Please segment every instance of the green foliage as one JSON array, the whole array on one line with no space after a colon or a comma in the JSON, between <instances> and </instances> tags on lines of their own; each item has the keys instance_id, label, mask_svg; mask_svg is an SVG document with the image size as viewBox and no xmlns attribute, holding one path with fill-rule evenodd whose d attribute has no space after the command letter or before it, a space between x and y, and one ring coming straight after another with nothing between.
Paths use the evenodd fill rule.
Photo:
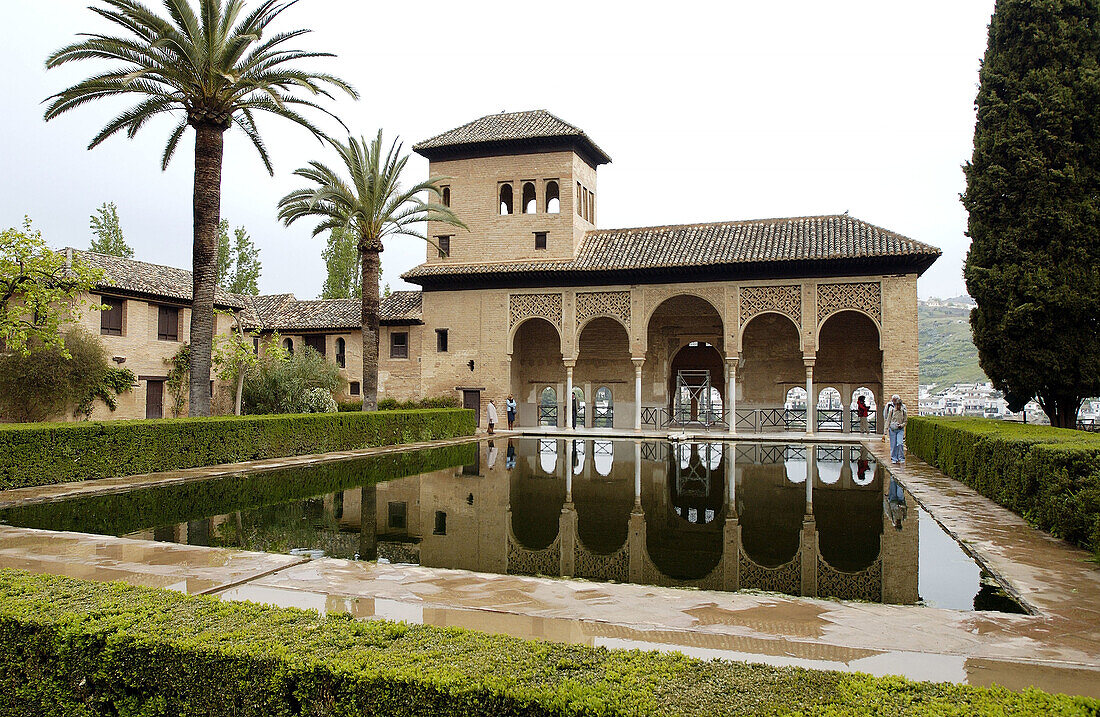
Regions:
<instances>
[{"instance_id":1,"label":"green foliage","mask_svg":"<svg viewBox=\"0 0 1100 717\"><path fill-rule=\"evenodd\" d=\"M259 250L254 244L244 227L240 226L235 229L231 246L228 220L222 219L219 224L218 269L218 286L228 292L238 294L259 295L258 282L262 269L259 257Z\"/></svg>"},{"instance_id":2,"label":"green foliage","mask_svg":"<svg viewBox=\"0 0 1100 717\"><path fill-rule=\"evenodd\" d=\"M989 381L979 365L977 349L974 345L969 320L969 310L963 307L949 306L931 306L922 301L918 305L919 383L924 384L935 384L939 387L948 387L957 383L976 383Z\"/></svg>"},{"instance_id":3,"label":"green foliage","mask_svg":"<svg viewBox=\"0 0 1100 717\"><path fill-rule=\"evenodd\" d=\"M338 407L329 390L320 387L307 390L305 393L302 406L304 413L334 413L338 412Z\"/></svg>"},{"instance_id":4,"label":"green foliage","mask_svg":"<svg viewBox=\"0 0 1100 717\"><path fill-rule=\"evenodd\" d=\"M976 418L944 418L912 417L907 425L906 446L923 460L1025 518L1033 525L1063 539L1100 554L1100 435L1065 429Z\"/></svg>"},{"instance_id":5,"label":"green foliage","mask_svg":"<svg viewBox=\"0 0 1100 717\"><path fill-rule=\"evenodd\" d=\"M327 276L323 286L321 295L321 299L350 298L362 298L360 256L357 246L358 239L353 233L342 228L335 228L330 232L326 242L326 247L322 252L322 257L325 261Z\"/></svg>"},{"instance_id":6,"label":"green foliage","mask_svg":"<svg viewBox=\"0 0 1100 717\"><path fill-rule=\"evenodd\" d=\"M102 274L75 259L68 264L64 254L49 250L39 231L34 230L30 218L25 218L22 231L10 228L0 232L0 350L25 354L32 347L57 347L67 356L61 331L65 324L78 321L88 302L81 294L92 289Z\"/></svg>"},{"instance_id":7,"label":"green foliage","mask_svg":"<svg viewBox=\"0 0 1100 717\"><path fill-rule=\"evenodd\" d=\"M40 421L58 417L70 410L74 416L87 417L92 411L96 400L102 400L113 412L117 407L117 395L131 389L137 379L131 371L110 366L104 346L98 338L76 325L64 336L65 354L59 346L37 346L26 353L0 354L0 414L9 419L23 422Z\"/></svg>"},{"instance_id":8,"label":"green foliage","mask_svg":"<svg viewBox=\"0 0 1100 717\"><path fill-rule=\"evenodd\" d=\"M226 480L189 481L178 484L129 490L121 493L93 495L56 502L28 504L0 510L0 523L47 530L85 532L118 536L158 526L175 524L193 519L200 514L206 516L222 515L280 504L443 469L474 463L479 445L473 442L416 451L403 451L357 459L314 464L257 473L245 473ZM233 547L257 549L253 546L237 544Z\"/></svg>"},{"instance_id":9,"label":"green foliage","mask_svg":"<svg viewBox=\"0 0 1100 717\"><path fill-rule=\"evenodd\" d=\"M702 661L677 655L529 641L466 630L380 621L357 621L346 616L184 595L174 591L2 570L0 579L0 714L133 714L209 715L213 717L287 715L487 716L594 717L665 715L688 717L752 714L822 716L879 714L1013 716L1041 714L1095 715L1100 702L1088 698L944 684L721 661Z\"/></svg>"},{"instance_id":10,"label":"green foliage","mask_svg":"<svg viewBox=\"0 0 1100 717\"><path fill-rule=\"evenodd\" d=\"M169 367L165 383L167 390L173 401L171 409L174 417L180 417L185 412L187 405L191 358L191 351L189 343L184 343L172 357L163 361Z\"/></svg>"},{"instance_id":11,"label":"green foliage","mask_svg":"<svg viewBox=\"0 0 1100 717\"><path fill-rule=\"evenodd\" d=\"M90 218L90 227L94 235L89 247L89 251L126 258L132 258L134 254L133 249L126 243L121 228L116 205L112 202L102 204Z\"/></svg>"},{"instance_id":12,"label":"green foliage","mask_svg":"<svg viewBox=\"0 0 1100 717\"><path fill-rule=\"evenodd\" d=\"M310 347L291 355L278 347L278 336L273 334L255 365L248 369L245 377L242 409L245 414L305 413L312 412L309 394L313 389L321 388L330 395L342 389L345 381L338 368Z\"/></svg>"},{"instance_id":13,"label":"green foliage","mask_svg":"<svg viewBox=\"0 0 1100 717\"><path fill-rule=\"evenodd\" d=\"M50 484L163 471L243 461L338 451L473 435L475 431L473 412L463 408L414 411L195 418L19 425L0 425L0 489Z\"/></svg>"},{"instance_id":14,"label":"green foliage","mask_svg":"<svg viewBox=\"0 0 1100 717\"><path fill-rule=\"evenodd\" d=\"M982 368L1016 411L1035 395L1055 426L1072 427L1082 399L1100 392L1100 188L1100 5L1093 0L998 0L989 28L989 40L980 75L973 157L966 169L967 187L963 202L969 213L968 233L972 240L964 271L969 293L978 303L970 319Z\"/></svg>"},{"instance_id":15,"label":"green foliage","mask_svg":"<svg viewBox=\"0 0 1100 717\"><path fill-rule=\"evenodd\" d=\"M460 405L457 397L453 396L438 396L421 399L399 402L391 398L384 399L379 402L379 410L395 410L399 409L404 410L430 408L456 408Z\"/></svg>"}]
</instances>

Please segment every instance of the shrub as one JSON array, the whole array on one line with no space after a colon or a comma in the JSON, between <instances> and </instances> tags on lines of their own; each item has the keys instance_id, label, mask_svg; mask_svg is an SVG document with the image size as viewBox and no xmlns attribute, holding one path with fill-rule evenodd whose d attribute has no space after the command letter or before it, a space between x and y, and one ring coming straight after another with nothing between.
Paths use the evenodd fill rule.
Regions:
<instances>
[{"instance_id":1,"label":"shrub","mask_svg":"<svg viewBox=\"0 0 1100 717\"><path fill-rule=\"evenodd\" d=\"M268 715L505 716L729 715L740 714L1095 715L1100 701L1082 697L1054 696L1032 689L1021 694L1004 690L719 661L706 662L677 655L529 641L459 629L377 621L361 622L345 616L183 595L172 591L0 569L0 714L161 715L259 716Z\"/></svg>"},{"instance_id":2,"label":"shrub","mask_svg":"<svg viewBox=\"0 0 1100 717\"><path fill-rule=\"evenodd\" d=\"M117 407L116 397L136 384L136 378L130 370L109 365L106 349L100 340L79 326L75 326L64 335L64 346L44 346L39 340L32 340L32 349L25 354L13 353L0 355L0 413L11 420L30 422L58 417L70 410L74 416L87 417L92 411L96 400L102 400L113 412Z\"/></svg>"},{"instance_id":3,"label":"shrub","mask_svg":"<svg viewBox=\"0 0 1100 717\"><path fill-rule=\"evenodd\" d=\"M362 412L362 399L358 400L346 400L337 402L337 410L340 412Z\"/></svg>"},{"instance_id":4,"label":"shrub","mask_svg":"<svg viewBox=\"0 0 1100 717\"><path fill-rule=\"evenodd\" d=\"M327 389L318 387L318 388L309 389L305 394L303 402L303 413L335 413L339 411L336 403L331 394Z\"/></svg>"},{"instance_id":5,"label":"shrub","mask_svg":"<svg viewBox=\"0 0 1100 717\"><path fill-rule=\"evenodd\" d=\"M342 389L344 382L338 368L310 347L292 355L274 347L270 342L256 365L247 371L242 394L242 412L249 415L287 413L303 413L309 411L307 395L311 389L321 388L331 394Z\"/></svg>"},{"instance_id":6,"label":"shrub","mask_svg":"<svg viewBox=\"0 0 1100 717\"><path fill-rule=\"evenodd\" d=\"M1031 524L1056 536L1100 554L1100 436L1072 430L983 419L914 417L908 424L906 444L920 458L1007 508L1025 517Z\"/></svg>"},{"instance_id":7,"label":"shrub","mask_svg":"<svg viewBox=\"0 0 1100 717\"><path fill-rule=\"evenodd\" d=\"M431 408L455 408L459 407L459 402L457 398L453 396L438 396L415 400L400 402L395 399L389 398L383 399L378 402L378 406L379 410L407 410ZM361 407L361 400L358 405Z\"/></svg>"},{"instance_id":8,"label":"shrub","mask_svg":"<svg viewBox=\"0 0 1100 717\"><path fill-rule=\"evenodd\" d=\"M196 418L0 426L0 489L172 470L231 462L309 454L472 435L475 429L473 412L462 408L417 411Z\"/></svg>"}]
</instances>

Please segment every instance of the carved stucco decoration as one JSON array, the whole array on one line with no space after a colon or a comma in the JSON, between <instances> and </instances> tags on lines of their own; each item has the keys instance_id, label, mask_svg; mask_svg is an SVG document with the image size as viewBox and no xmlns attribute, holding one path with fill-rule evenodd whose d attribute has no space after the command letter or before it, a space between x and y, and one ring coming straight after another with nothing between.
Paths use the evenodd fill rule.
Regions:
<instances>
[{"instance_id":1,"label":"carved stucco decoration","mask_svg":"<svg viewBox=\"0 0 1100 717\"><path fill-rule=\"evenodd\" d=\"M801 570L801 547L790 561L776 568L771 568L759 565L755 562L740 547L739 552L739 584L742 589L752 589L796 595L801 594L802 575Z\"/></svg>"},{"instance_id":2,"label":"carved stucco decoration","mask_svg":"<svg viewBox=\"0 0 1100 717\"><path fill-rule=\"evenodd\" d=\"M510 298L510 329L528 318L539 317L549 321L560 330L562 321L562 294L512 294Z\"/></svg>"},{"instance_id":3,"label":"carved stucco decoration","mask_svg":"<svg viewBox=\"0 0 1100 717\"><path fill-rule=\"evenodd\" d=\"M823 558L819 556L817 570L818 597L826 597L840 599L882 602L882 558L877 559L868 568L856 573L850 573L837 570L828 564Z\"/></svg>"},{"instance_id":4,"label":"carved stucco decoration","mask_svg":"<svg viewBox=\"0 0 1100 717\"><path fill-rule=\"evenodd\" d=\"M578 329L586 322L595 316L609 316L619 319L629 330L631 318L631 297L629 291L610 291L608 292L581 292L576 295L576 325Z\"/></svg>"},{"instance_id":5,"label":"carved stucco decoration","mask_svg":"<svg viewBox=\"0 0 1100 717\"><path fill-rule=\"evenodd\" d=\"M859 283L818 284L817 291L818 324L822 323L829 316L839 311L851 309L863 311L869 315L881 325L881 288L879 283L875 282Z\"/></svg>"},{"instance_id":6,"label":"carved stucco decoration","mask_svg":"<svg viewBox=\"0 0 1100 717\"><path fill-rule=\"evenodd\" d=\"M572 577L605 581L629 582L629 550L626 544L610 555L601 555L593 553L584 548L578 539L575 544L574 553L574 573Z\"/></svg>"},{"instance_id":7,"label":"carved stucco decoration","mask_svg":"<svg viewBox=\"0 0 1100 717\"><path fill-rule=\"evenodd\" d=\"M549 547L541 550L529 550L521 546L509 535L508 544L507 573L514 575L542 575L555 576L560 574L561 544L560 534Z\"/></svg>"},{"instance_id":8,"label":"carved stucco decoration","mask_svg":"<svg viewBox=\"0 0 1100 717\"><path fill-rule=\"evenodd\" d=\"M739 312L740 322L742 326L757 315L771 311L781 313L791 318L797 326L801 326L802 308L802 287L798 285L777 285L773 286L754 286L740 287L740 308Z\"/></svg>"}]
</instances>

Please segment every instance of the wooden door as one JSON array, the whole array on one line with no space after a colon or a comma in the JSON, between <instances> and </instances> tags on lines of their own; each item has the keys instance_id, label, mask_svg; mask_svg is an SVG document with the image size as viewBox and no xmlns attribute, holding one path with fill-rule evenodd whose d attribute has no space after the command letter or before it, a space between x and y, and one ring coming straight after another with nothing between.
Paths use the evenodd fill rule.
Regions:
<instances>
[{"instance_id":1,"label":"wooden door","mask_svg":"<svg viewBox=\"0 0 1100 717\"><path fill-rule=\"evenodd\" d=\"M163 405L164 381L158 380L148 380L146 394L146 419L156 419L163 418Z\"/></svg>"},{"instance_id":2,"label":"wooden door","mask_svg":"<svg viewBox=\"0 0 1100 717\"><path fill-rule=\"evenodd\" d=\"M475 425L480 428L480 391L472 390L463 390L463 407L467 409L473 409L475 413Z\"/></svg>"}]
</instances>

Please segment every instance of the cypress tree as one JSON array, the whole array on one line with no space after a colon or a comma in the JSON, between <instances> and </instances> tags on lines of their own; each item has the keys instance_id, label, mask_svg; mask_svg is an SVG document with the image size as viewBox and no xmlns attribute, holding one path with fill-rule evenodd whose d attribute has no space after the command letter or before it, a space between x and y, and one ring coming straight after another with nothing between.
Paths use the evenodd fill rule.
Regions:
<instances>
[{"instance_id":1,"label":"cypress tree","mask_svg":"<svg viewBox=\"0 0 1100 717\"><path fill-rule=\"evenodd\" d=\"M972 241L964 271L967 287L978 306L971 312L971 325L982 368L997 388L1003 390L1013 411L1035 396L1054 425L1073 428L1082 399L1100 393L1100 0L998 0L989 28L987 50L981 67L973 157L965 167L967 189L961 200L969 213L968 234Z\"/></svg>"}]
</instances>

